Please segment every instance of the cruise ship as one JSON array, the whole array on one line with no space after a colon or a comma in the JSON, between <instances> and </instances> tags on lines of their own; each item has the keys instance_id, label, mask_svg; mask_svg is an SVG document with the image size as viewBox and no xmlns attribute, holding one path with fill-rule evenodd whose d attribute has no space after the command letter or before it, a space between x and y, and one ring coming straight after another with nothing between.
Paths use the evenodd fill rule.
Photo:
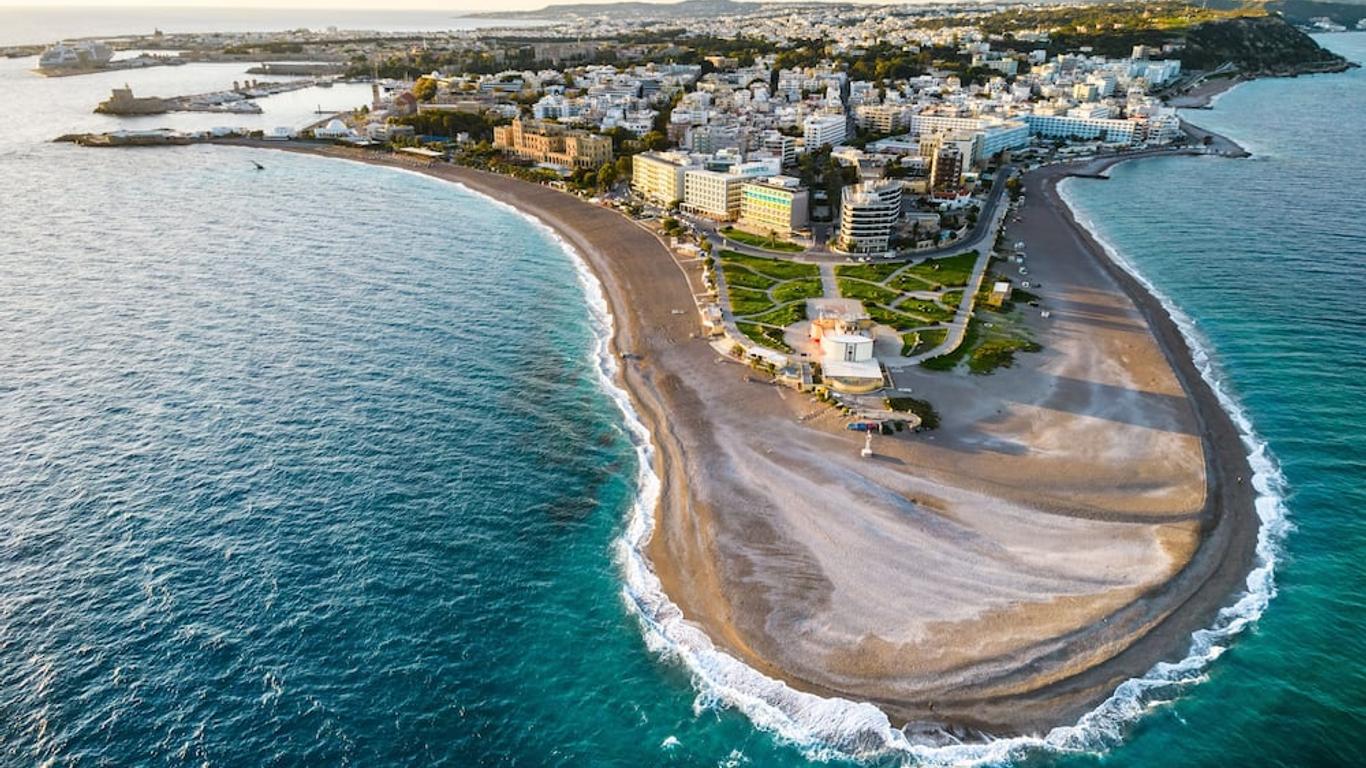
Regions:
<instances>
[{"instance_id":1,"label":"cruise ship","mask_svg":"<svg viewBox=\"0 0 1366 768\"><path fill-rule=\"evenodd\" d=\"M113 49L105 43L93 41L89 42L59 43L45 50L41 55L38 66L39 70L90 69L99 68L108 64L113 55Z\"/></svg>"}]
</instances>

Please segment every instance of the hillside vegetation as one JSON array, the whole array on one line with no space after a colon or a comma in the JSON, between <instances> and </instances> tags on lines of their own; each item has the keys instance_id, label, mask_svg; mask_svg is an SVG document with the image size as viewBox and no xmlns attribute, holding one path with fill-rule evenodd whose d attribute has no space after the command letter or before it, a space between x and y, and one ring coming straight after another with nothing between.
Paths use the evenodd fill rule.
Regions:
<instances>
[{"instance_id":1,"label":"hillside vegetation","mask_svg":"<svg viewBox=\"0 0 1366 768\"><path fill-rule=\"evenodd\" d=\"M1201 6L1180 2L1153 3L1110 3L1093 5L1019 8L988 14L973 22L988 33L1001 35L1018 50L1042 47L1054 55L1088 48L1094 53L1115 57L1128 56L1137 44L1159 49L1170 45L1170 56L1181 59L1186 69L1209 70L1229 63L1250 74L1283 74L1345 66L1346 62L1262 4L1254 3L1222 8ZM1046 40L1036 42L1030 38L1038 34L1046 35Z\"/></svg>"}]
</instances>

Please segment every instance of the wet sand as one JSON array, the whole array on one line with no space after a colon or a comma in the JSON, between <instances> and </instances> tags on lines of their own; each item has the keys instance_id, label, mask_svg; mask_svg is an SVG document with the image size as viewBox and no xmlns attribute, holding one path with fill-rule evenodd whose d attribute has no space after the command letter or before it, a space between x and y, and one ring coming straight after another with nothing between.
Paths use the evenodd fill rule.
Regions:
<instances>
[{"instance_id":1,"label":"wet sand","mask_svg":"<svg viewBox=\"0 0 1366 768\"><path fill-rule=\"evenodd\" d=\"M586 258L603 283L616 321L615 350L633 355L622 362L622 379L656 444L662 496L648 553L667 594L720 648L800 690L874 702L897 723L1008 736L1068 724L1158 661L1184 657L1192 630L1208 625L1217 609L1231 601L1251 567L1257 526L1247 463L1235 428L1195 370L1183 340L1159 304L1110 261L1073 219L1052 187L1068 170L1050 167L1027 177L1028 206L1007 237L1028 243L1030 272L1054 317L1024 319L1046 351L1019 357L1016 367L987 377L910 370L896 382L935 402L945 421L935 434L877 439L877 459L860 459L861 436L843 430L843 419L802 394L746 380L747 369L722 359L702 339L692 294L701 291L701 263L679 263L653 235L620 215L549 188L446 164L423 167L385 157L291 143L288 149L413 168L507 201L547 223Z\"/></svg>"}]
</instances>

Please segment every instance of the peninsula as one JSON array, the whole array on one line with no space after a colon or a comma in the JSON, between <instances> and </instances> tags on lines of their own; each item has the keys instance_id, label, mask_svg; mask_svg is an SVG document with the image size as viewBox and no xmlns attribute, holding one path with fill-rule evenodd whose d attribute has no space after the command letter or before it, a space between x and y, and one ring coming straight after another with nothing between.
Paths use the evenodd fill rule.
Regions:
<instances>
[{"instance_id":1,"label":"peninsula","mask_svg":"<svg viewBox=\"0 0 1366 768\"><path fill-rule=\"evenodd\" d=\"M1192 636L1237 597L1255 563L1259 521L1242 435L1203 377L1169 313L1079 225L1056 188L1068 176L1102 177L1114 163L1160 155L1245 156L1231 141L1183 122L1172 106L1239 78L1333 71L1350 65L1262 6L1222 10L1179 3L1082 5L942 15L846 8L838 24L808 7L683 3L665 19L705 6L728 15L668 31L636 18L570 18L526 38L495 34L444 50L378 50L350 74L374 78L373 103L308 130L232 136L166 134L65 138L92 146L200 141L285 150L416 170L509 203L551 226L600 278L613 314L621 381L650 431L661 494L644 552L669 602L635 604L650 625L682 620L750 669L802 693L873 704L916 741L933 744L1033 733L1077 722L1128 680L1187 654ZM749 693L796 720L802 712L770 688ZM495 68L514 50L526 69ZM432 74L399 80L412 67Z\"/></svg>"}]
</instances>

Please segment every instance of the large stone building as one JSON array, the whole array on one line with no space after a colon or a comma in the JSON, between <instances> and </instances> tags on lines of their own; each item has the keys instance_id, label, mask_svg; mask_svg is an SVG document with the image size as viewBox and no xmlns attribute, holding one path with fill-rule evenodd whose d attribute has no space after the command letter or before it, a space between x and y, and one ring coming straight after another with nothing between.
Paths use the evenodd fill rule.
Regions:
<instances>
[{"instance_id":1,"label":"large stone building","mask_svg":"<svg viewBox=\"0 0 1366 768\"><path fill-rule=\"evenodd\" d=\"M496 148L523 159L574 168L590 168L595 169L612 160L613 156L611 138L540 121L515 119L511 125L494 127L494 144Z\"/></svg>"}]
</instances>

